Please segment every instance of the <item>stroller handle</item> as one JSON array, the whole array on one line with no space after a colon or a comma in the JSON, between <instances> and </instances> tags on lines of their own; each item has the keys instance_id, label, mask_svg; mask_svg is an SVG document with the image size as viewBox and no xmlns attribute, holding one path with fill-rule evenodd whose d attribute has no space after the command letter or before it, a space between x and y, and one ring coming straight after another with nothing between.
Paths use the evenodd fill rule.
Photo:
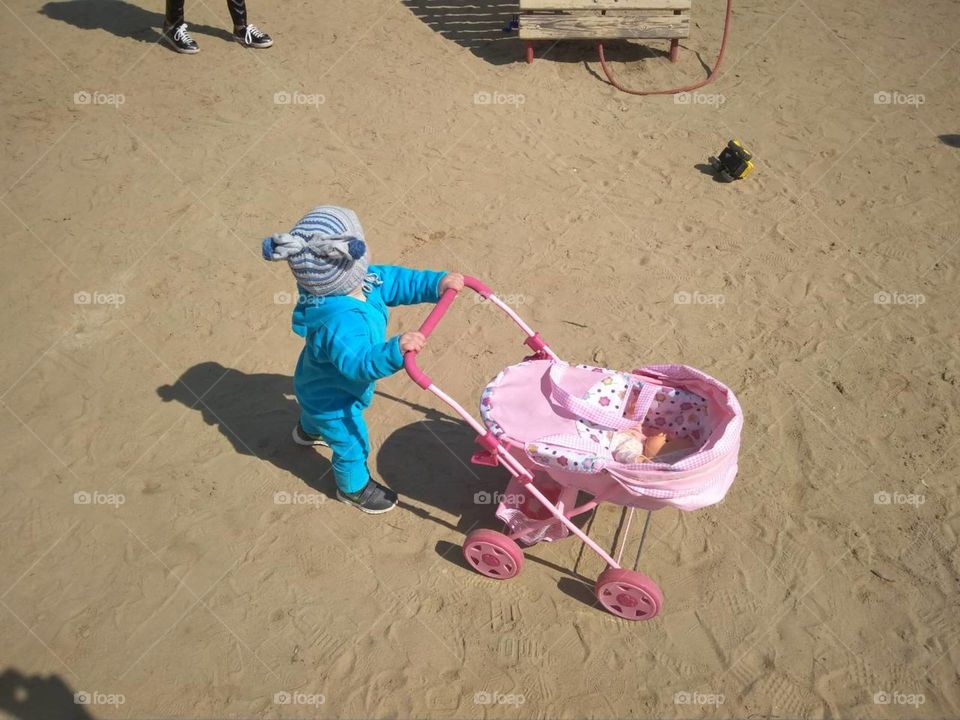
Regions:
<instances>
[{"instance_id":1,"label":"stroller handle","mask_svg":"<svg viewBox=\"0 0 960 720\"><path fill-rule=\"evenodd\" d=\"M418 331L428 338L459 294L457 290L447 289L443 294ZM493 294L491 289L481 281L472 277L464 276L464 283L465 287L472 289L485 299Z\"/></svg>"},{"instance_id":2,"label":"stroller handle","mask_svg":"<svg viewBox=\"0 0 960 720\"><path fill-rule=\"evenodd\" d=\"M464 275L464 286L474 291L486 300L491 300L517 323L527 336L526 344L536 352L543 352L552 357L556 357L540 338L539 334L535 332L509 307L495 296L491 288L477 278ZM459 294L457 290L447 289L440 298L419 329L420 333L427 337L431 335ZM412 380L423 389L428 389L432 384L432 380L417 365L417 351L409 351L404 354L404 368Z\"/></svg>"}]
</instances>

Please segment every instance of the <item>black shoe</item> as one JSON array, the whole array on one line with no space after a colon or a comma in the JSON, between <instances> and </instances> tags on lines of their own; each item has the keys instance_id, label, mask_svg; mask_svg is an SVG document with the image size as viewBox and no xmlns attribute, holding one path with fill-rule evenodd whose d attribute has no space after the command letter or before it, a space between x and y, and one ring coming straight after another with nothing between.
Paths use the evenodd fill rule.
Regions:
<instances>
[{"instance_id":1,"label":"black shoe","mask_svg":"<svg viewBox=\"0 0 960 720\"><path fill-rule=\"evenodd\" d=\"M304 446L318 446L329 447L329 444L320 436L307 433L299 422L292 432L292 436L295 443Z\"/></svg>"},{"instance_id":2,"label":"black shoe","mask_svg":"<svg viewBox=\"0 0 960 720\"><path fill-rule=\"evenodd\" d=\"M188 32L186 23L182 23L174 27L165 27L162 36L165 41L175 50L179 53L188 54L194 54L200 51L198 44L194 41Z\"/></svg>"},{"instance_id":3,"label":"black shoe","mask_svg":"<svg viewBox=\"0 0 960 720\"><path fill-rule=\"evenodd\" d=\"M393 509L397 504L398 498L397 494L388 488L378 483L371 478L363 489L355 493L344 493L338 489L337 494L338 500L353 506L368 514L381 514Z\"/></svg>"},{"instance_id":4,"label":"black shoe","mask_svg":"<svg viewBox=\"0 0 960 720\"><path fill-rule=\"evenodd\" d=\"M234 36L235 40L246 47L259 48L267 48L273 45L273 41L269 36L254 25L248 24L246 27L238 31L234 30Z\"/></svg>"}]
</instances>

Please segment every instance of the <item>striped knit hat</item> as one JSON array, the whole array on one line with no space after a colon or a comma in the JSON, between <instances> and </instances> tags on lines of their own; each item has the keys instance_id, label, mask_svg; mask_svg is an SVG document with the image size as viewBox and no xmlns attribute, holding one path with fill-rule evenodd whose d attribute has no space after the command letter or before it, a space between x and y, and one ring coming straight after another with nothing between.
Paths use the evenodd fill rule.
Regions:
<instances>
[{"instance_id":1,"label":"striped knit hat","mask_svg":"<svg viewBox=\"0 0 960 720\"><path fill-rule=\"evenodd\" d=\"M262 253L265 260L272 261L286 260L299 285L311 295L320 296L347 295L363 284L367 275L369 257L362 227L356 214L351 210L335 206L321 206L312 210L288 233L275 234L262 242Z\"/></svg>"}]
</instances>

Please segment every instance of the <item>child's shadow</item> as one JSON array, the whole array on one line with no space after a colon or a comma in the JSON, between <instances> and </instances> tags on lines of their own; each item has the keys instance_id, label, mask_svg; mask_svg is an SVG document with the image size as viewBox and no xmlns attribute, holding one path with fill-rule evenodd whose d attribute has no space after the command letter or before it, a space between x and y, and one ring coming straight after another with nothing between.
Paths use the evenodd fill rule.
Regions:
<instances>
[{"instance_id":1,"label":"child's shadow","mask_svg":"<svg viewBox=\"0 0 960 720\"><path fill-rule=\"evenodd\" d=\"M287 375L268 373L247 374L212 361L197 364L185 371L175 383L157 388L157 393L164 402L175 401L200 412L206 424L214 426L229 440L236 452L264 460L297 477L309 486L332 497L335 487L328 457L312 448L294 444L291 433L299 418L299 407L293 395L292 378Z\"/></svg>"}]
</instances>

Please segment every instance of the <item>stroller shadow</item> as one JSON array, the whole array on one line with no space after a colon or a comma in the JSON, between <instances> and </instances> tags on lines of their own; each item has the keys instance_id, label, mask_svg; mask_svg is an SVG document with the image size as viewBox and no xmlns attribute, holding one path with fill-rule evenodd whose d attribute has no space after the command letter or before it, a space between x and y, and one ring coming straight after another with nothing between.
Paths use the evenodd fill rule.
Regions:
<instances>
[{"instance_id":1,"label":"stroller shadow","mask_svg":"<svg viewBox=\"0 0 960 720\"><path fill-rule=\"evenodd\" d=\"M378 391L376 395L406 405L424 415L424 419L400 428L390 435L376 451L376 471L401 497L401 504L412 513L464 534L474 527L495 527L497 522L493 514L496 506L489 501L493 494L503 492L507 479L501 469L471 465L470 456L479 448L474 444L475 432L457 417ZM454 523L420 506L431 506L446 515L460 515L460 520ZM413 505L404 500L415 500L419 505Z\"/></svg>"},{"instance_id":2,"label":"stroller shadow","mask_svg":"<svg viewBox=\"0 0 960 720\"><path fill-rule=\"evenodd\" d=\"M123 0L66 0L46 3L39 12L52 19L62 21L81 29L88 30L102 29L120 38L131 39L147 43L156 43L162 38L158 29L162 28L165 18L163 14L147 10ZM206 25L189 23L190 33L203 34L231 41L232 35L224 29Z\"/></svg>"},{"instance_id":3,"label":"stroller shadow","mask_svg":"<svg viewBox=\"0 0 960 720\"><path fill-rule=\"evenodd\" d=\"M579 575L576 577L564 577L559 580L557 585L559 590L569 597L586 605L592 607L601 607L596 597L594 589L594 581Z\"/></svg>"},{"instance_id":4,"label":"stroller shadow","mask_svg":"<svg viewBox=\"0 0 960 720\"><path fill-rule=\"evenodd\" d=\"M47 720L51 718L66 720L94 720L84 705L77 702L74 692L61 677L54 675L45 677L40 675L28 676L14 669L10 668L0 673L0 715L18 720Z\"/></svg>"},{"instance_id":5,"label":"stroller shadow","mask_svg":"<svg viewBox=\"0 0 960 720\"><path fill-rule=\"evenodd\" d=\"M464 535L475 528L501 528L501 522L495 517L496 505L494 495L503 492L509 479L505 469L471 465L470 457L478 448L474 441L475 433L465 422L446 413L378 391L377 396L405 404L424 415L424 419L401 428L387 438L377 453L377 472L401 497L401 506L412 513ZM436 553L447 561L471 573L476 572L464 561L459 545L440 540L435 547ZM527 554L527 561L539 563L559 573L576 586L582 587L582 582L592 582L567 567ZM433 507L448 515L460 515L456 524L425 509L421 505ZM588 516L580 516L574 520L579 525ZM416 500L417 506L404 500ZM583 593L572 597L583 599Z\"/></svg>"},{"instance_id":6,"label":"stroller shadow","mask_svg":"<svg viewBox=\"0 0 960 720\"><path fill-rule=\"evenodd\" d=\"M164 402L175 401L200 412L207 425L215 426L230 442L237 453L259 458L297 477L314 490L335 498L335 486L328 459L312 448L298 446L292 441L291 432L299 418L299 407L293 395L292 378L287 375L268 373L247 374L212 361L198 364L188 369L173 384L160 386L156 392Z\"/></svg>"},{"instance_id":7,"label":"stroller shadow","mask_svg":"<svg viewBox=\"0 0 960 720\"><path fill-rule=\"evenodd\" d=\"M518 62L524 60L523 43L519 39L515 30L503 31L518 12L517 2L502 2L478 3L474 0L403 0L403 5L427 26L445 38L465 48L481 59L493 65L500 65ZM536 45L538 59L548 52L547 57L556 62L583 63L597 59L595 42L589 41L566 41L554 44L548 41L538 41ZM605 41L605 54L610 61L625 62L658 56L668 56L667 52L623 41Z\"/></svg>"}]
</instances>

